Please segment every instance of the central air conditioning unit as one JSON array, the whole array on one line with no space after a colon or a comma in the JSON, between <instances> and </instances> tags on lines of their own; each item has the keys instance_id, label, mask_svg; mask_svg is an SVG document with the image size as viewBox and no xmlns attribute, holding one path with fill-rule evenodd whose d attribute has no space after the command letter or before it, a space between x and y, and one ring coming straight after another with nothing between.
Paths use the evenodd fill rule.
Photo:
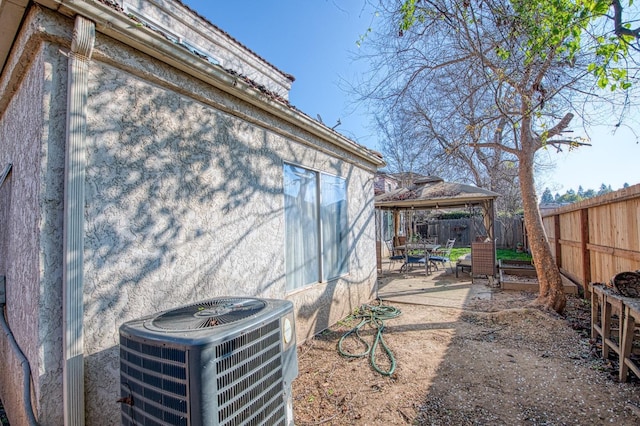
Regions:
<instances>
[{"instance_id":1,"label":"central air conditioning unit","mask_svg":"<svg viewBox=\"0 0 640 426\"><path fill-rule=\"evenodd\" d=\"M293 425L291 385L298 373L293 305L290 301L252 298L216 298L162 312L124 323L120 328L121 404L122 425Z\"/></svg>"}]
</instances>

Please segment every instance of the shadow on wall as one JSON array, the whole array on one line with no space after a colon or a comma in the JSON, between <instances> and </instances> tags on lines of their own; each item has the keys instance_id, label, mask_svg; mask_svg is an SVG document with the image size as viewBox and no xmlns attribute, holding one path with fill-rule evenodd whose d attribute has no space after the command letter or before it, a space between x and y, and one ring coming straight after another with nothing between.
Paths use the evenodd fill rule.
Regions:
<instances>
[{"instance_id":1,"label":"shadow on wall","mask_svg":"<svg viewBox=\"0 0 640 426\"><path fill-rule=\"evenodd\" d=\"M304 338L308 339L322 332L334 324L341 319L353 313L356 308L360 306L361 301L366 301L373 300L376 296L375 288L371 288L363 284L371 280L375 281L376 277L375 267L372 272L364 281L352 282L347 277L343 278L344 285L338 287L337 280L329 281L325 286L320 296L312 298L311 300L300 303L298 319L306 322L309 331Z\"/></svg>"},{"instance_id":2,"label":"shadow on wall","mask_svg":"<svg viewBox=\"0 0 640 426\"><path fill-rule=\"evenodd\" d=\"M214 109L206 103L230 104L225 95L195 80L181 79L170 91L107 65L97 64L90 81L87 132L87 160L85 194L85 331L87 352L87 372L109 370L115 375L118 368L117 338L118 326L125 321L193 301L224 295L282 297L284 293L283 161L315 166L351 179L354 165L346 173L342 162L288 140L264 128L251 124L236 116ZM327 310L332 304L335 286L327 285L323 296L301 309L309 315ZM87 393L89 401L100 394L104 378L89 377ZM256 115L269 123L275 119L247 105L235 106L240 112ZM362 236L350 229L351 249ZM316 327L318 331L330 325L324 315ZM200 99L188 98L178 92L199 93ZM273 122L293 134L301 130ZM368 225L373 217L364 219Z\"/></svg>"},{"instance_id":3,"label":"shadow on wall","mask_svg":"<svg viewBox=\"0 0 640 426\"><path fill-rule=\"evenodd\" d=\"M217 111L203 103L168 90L105 65L97 64L90 82L87 131L87 160L85 194L85 335L87 387L87 419L104 418L102 411L115 404L119 371L118 328L125 321L197 300L223 295L248 295L273 296L280 293L284 285L282 251L283 242L282 161L274 144L282 150L287 143L265 130L248 124L240 119ZM191 90L204 92L212 98L221 98L221 94L196 82L185 80L184 85L196 85Z\"/></svg>"},{"instance_id":4,"label":"shadow on wall","mask_svg":"<svg viewBox=\"0 0 640 426\"><path fill-rule=\"evenodd\" d=\"M92 294L89 311L96 315L121 304L125 309L140 310L140 302L157 310L181 303L174 297L189 299L208 297L233 291L249 294L267 292L282 276L274 275L273 258L277 245L258 240L258 235L273 234L272 226L280 221L282 214L282 160L269 145L271 135L236 118L219 113L200 103L131 77L122 79L122 75L108 67L93 79L88 128L89 151L86 181L86 220L85 255L87 292ZM261 273L261 282L243 283L250 275ZM262 266L263 257L250 258L260 250L271 260Z\"/></svg>"}]
</instances>

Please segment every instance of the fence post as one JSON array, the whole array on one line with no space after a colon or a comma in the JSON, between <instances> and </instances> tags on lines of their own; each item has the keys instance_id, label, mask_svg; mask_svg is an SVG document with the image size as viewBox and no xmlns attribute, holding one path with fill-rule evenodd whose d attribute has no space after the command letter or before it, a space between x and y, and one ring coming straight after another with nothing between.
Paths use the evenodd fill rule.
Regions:
<instances>
[{"instance_id":1,"label":"fence post","mask_svg":"<svg viewBox=\"0 0 640 426\"><path fill-rule=\"evenodd\" d=\"M590 253L588 246L590 238L589 229L589 212L587 208L580 209L581 235L581 242L580 240L582 255L582 271L583 287L585 290L585 297L588 297L589 285L591 281L591 276Z\"/></svg>"}]
</instances>

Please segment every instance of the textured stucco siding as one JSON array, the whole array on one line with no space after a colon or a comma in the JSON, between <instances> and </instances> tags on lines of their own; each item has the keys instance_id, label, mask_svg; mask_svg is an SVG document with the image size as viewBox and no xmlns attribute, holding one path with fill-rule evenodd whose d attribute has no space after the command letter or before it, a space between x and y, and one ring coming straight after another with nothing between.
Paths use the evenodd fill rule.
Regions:
<instances>
[{"instance_id":1,"label":"textured stucco siding","mask_svg":"<svg viewBox=\"0 0 640 426\"><path fill-rule=\"evenodd\" d=\"M44 425L62 424L62 323L61 319L62 301L61 273L62 261L62 202L64 158L64 136L65 72L66 58L59 53L59 47L44 43L36 43L26 47L34 50L19 86L12 94L3 93L11 98L0 119L0 167L13 162L12 174L0 192L1 218L1 236L0 273L7 276L7 298L6 315L13 334L30 364L32 377L34 410ZM25 424L22 369L3 336L0 346L0 357L3 361L0 390L11 424ZM3 77L8 78L12 75L9 69Z\"/></svg>"},{"instance_id":2,"label":"textured stucco siding","mask_svg":"<svg viewBox=\"0 0 640 426\"><path fill-rule=\"evenodd\" d=\"M119 380L118 328L123 322L140 316L216 296L250 296L286 298L284 274L284 225L283 166L285 161L345 177L348 181L348 200L352 250L349 275L329 284L317 284L288 296L296 303L299 340L323 329L372 296L375 268L373 213L373 178L353 159L341 162L332 153L336 148L196 80L172 70L109 39L98 37L91 68L87 131L87 156L85 237L85 339L87 386L87 418L101 422L115 414Z\"/></svg>"},{"instance_id":3,"label":"textured stucco siding","mask_svg":"<svg viewBox=\"0 0 640 426\"><path fill-rule=\"evenodd\" d=\"M119 372L118 329L124 321L214 296L245 295L290 299L295 302L298 341L317 333L373 297L375 274L373 210L373 165L296 126L98 33L90 68L87 116L84 245L84 323L86 424L119 424ZM74 22L48 11L34 12L18 42L30 47L29 62L14 60L27 71L10 92L0 80L0 168L12 161L15 170L1 192L0 218L8 221L7 234L1 234L0 274L7 274L8 290L7 315L15 335L31 363L38 420L44 425L63 424L62 383L63 349L62 295L64 170L67 75L67 55ZM283 165L287 162L347 178L350 255L350 273L332 282L316 284L289 294L285 292ZM20 367L1 338L0 354L11 373L0 374L0 391L14 425L23 423ZM18 81L8 72L2 78Z\"/></svg>"}]
</instances>

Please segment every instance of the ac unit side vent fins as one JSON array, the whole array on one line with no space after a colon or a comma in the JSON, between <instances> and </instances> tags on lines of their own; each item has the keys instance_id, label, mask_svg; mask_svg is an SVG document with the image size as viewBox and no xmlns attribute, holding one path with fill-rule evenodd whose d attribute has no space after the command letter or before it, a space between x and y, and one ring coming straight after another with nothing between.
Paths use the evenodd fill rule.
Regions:
<instances>
[{"instance_id":1,"label":"ac unit side vent fins","mask_svg":"<svg viewBox=\"0 0 640 426\"><path fill-rule=\"evenodd\" d=\"M216 370L218 375L225 375L228 371L237 369L239 365L249 362L256 357L259 358L262 353L267 350L274 347L279 350L280 348L280 336L279 333L267 337L266 339L259 341L254 345L246 347L240 348L235 352L229 353L223 358L218 358L216 365Z\"/></svg>"},{"instance_id":2,"label":"ac unit side vent fins","mask_svg":"<svg viewBox=\"0 0 640 426\"><path fill-rule=\"evenodd\" d=\"M235 369L225 371L223 375L221 372L217 380L218 389L223 390L237 382L252 373L266 364L275 357L280 357L279 346L274 345L258 355L248 359L246 362L238 362Z\"/></svg>"},{"instance_id":3,"label":"ac unit side vent fins","mask_svg":"<svg viewBox=\"0 0 640 426\"><path fill-rule=\"evenodd\" d=\"M122 410L121 421L121 425L142 426L189 426L190 424L188 418L189 417L176 415L169 413L163 413L160 419L150 417L151 414L143 409L137 408L134 411L131 407L128 411ZM161 414L156 410L153 411L157 414Z\"/></svg>"},{"instance_id":4,"label":"ac unit side vent fins","mask_svg":"<svg viewBox=\"0 0 640 426\"><path fill-rule=\"evenodd\" d=\"M173 361L184 364L186 361L186 353L184 350L159 346L155 345L151 345L129 339L121 335L121 345L124 344L132 352L168 361Z\"/></svg>"},{"instance_id":5,"label":"ac unit side vent fins","mask_svg":"<svg viewBox=\"0 0 640 426\"><path fill-rule=\"evenodd\" d=\"M274 321L261 327L216 346L216 358L224 358L239 348L254 344L256 341L260 342L263 338L263 337L268 335L275 331L279 331L279 321Z\"/></svg>"},{"instance_id":6,"label":"ac unit side vent fins","mask_svg":"<svg viewBox=\"0 0 640 426\"><path fill-rule=\"evenodd\" d=\"M285 425L285 407L280 389L272 388L270 392L255 400L251 404L240 411L234 412L231 406L219 411L220 424L225 426L238 425Z\"/></svg>"},{"instance_id":7,"label":"ac unit side vent fins","mask_svg":"<svg viewBox=\"0 0 640 426\"><path fill-rule=\"evenodd\" d=\"M228 425L251 424L257 420L259 425L264 419L272 419L281 417L278 411L284 412L284 403L280 393L283 387L282 362L280 354L280 342L281 338L279 321L275 321L220 345L216 349L216 353L221 357L216 364L218 389L219 423Z\"/></svg>"},{"instance_id":8,"label":"ac unit side vent fins","mask_svg":"<svg viewBox=\"0 0 640 426\"><path fill-rule=\"evenodd\" d=\"M121 397L133 397L135 405L127 410L123 407L122 418L122 425L188 425L187 421L189 406L187 396L187 376L186 351L179 349L155 346L129 339L120 335Z\"/></svg>"},{"instance_id":9,"label":"ac unit side vent fins","mask_svg":"<svg viewBox=\"0 0 640 426\"><path fill-rule=\"evenodd\" d=\"M270 363L263 366L262 369L255 372L244 379L234 384L230 387L219 394L218 397L219 406L223 407L227 404L239 401L246 401L243 403L248 403L256 397L266 389L272 387L274 383L281 384L282 378L280 364L280 360L276 359Z\"/></svg>"},{"instance_id":10,"label":"ac unit side vent fins","mask_svg":"<svg viewBox=\"0 0 640 426\"><path fill-rule=\"evenodd\" d=\"M273 418L275 412L284 407L284 403L281 392L282 388L282 382L273 380L269 382L264 381L253 386L250 390L220 409L220 423L233 425L240 424L252 417L256 417ZM279 374L274 373L270 379L274 379L278 378Z\"/></svg>"},{"instance_id":11,"label":"ac unit side vent fins","mask_svg":"<svg viewBox=\"0 0 640 426\"><path fill-rule=\"evenodd\" d=\"M130 381L126 384L129 385L121 387L121 397L127 397L132 393L137 396L136 399L141 399L168 408L177 413L187 414L187 404L184 399L176 398L158 391L154 390L134 381Z\"/></svg>"}]
</instances>

